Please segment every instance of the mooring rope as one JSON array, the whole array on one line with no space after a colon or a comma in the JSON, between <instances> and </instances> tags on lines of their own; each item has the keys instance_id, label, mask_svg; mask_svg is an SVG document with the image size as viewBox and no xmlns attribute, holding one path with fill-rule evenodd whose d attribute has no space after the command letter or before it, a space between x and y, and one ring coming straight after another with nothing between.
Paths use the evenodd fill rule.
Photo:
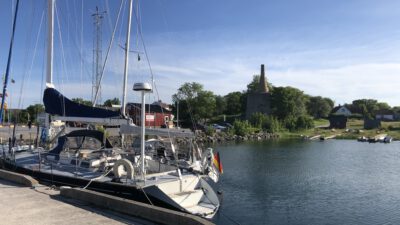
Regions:
<instances>
[{"instance_id":1,"label":"mooring rope","mask_svg":"<svg viewBox=\"0 0 400 225\"><path fill-rule=\"evenodd\" d=\"M141 186L140 188L149 202L150 202L151 205L154 205L150 199L147 195L143 188Z\"/></svg>"},{"instance_id":2,"label":"mooring rope","mask_svg":"<svg viewBox=\"0 0 400 225\"><path fill-rule=\"evenodd\" d=\"M95 180L101 179L102 178L108 175L112 170L112 168L104 174L98 177L97 177L90 179L89 183L84 187L82 188L85 189Z\"/></svg>"}]
</instances>

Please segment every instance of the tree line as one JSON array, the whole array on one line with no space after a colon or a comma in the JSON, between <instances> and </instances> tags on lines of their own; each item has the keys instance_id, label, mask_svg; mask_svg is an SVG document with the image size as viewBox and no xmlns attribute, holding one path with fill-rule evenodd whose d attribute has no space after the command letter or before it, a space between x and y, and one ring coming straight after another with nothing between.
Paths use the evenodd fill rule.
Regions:
<instances>
[{"instance_id":1,"label":"tree line","mask_svg":"<svg viewBox=\"0 0 400 225\"><path fill-rule=\"evenodd\" d=\"M179 124L183 127L193 128L202 124L219 123L225 120L234 125L234 132L240 134L260 129L272 132L276 132L285 130L292 131L311 128L314 126L313 119L328 118L334 106L334 101L328 97L306 95L303 91L293 87L277 87L267 83L271 96L271 114L267 115L260 113L253 114L249 120L245 120L247 101L247 96L252 93L256 92L259 84L260 75L254 75L250 83L247 84L247 88L242 91L231 92L223 96L219 95L215 95L212 91L206 90L202 84L195 82L184 83L172 97L173 104L172 108L175 115L179 112ZM391 107L386 103L371 99L359 99L343 105L353 113L353 117L360 118L373 118L377 112L384 110L390 110L395 113L400 113L400 107ZM18 123L26 123L30 120L35 123L37 115L45 110L43 104L33 104L22 110L17 110L11 115L10 122L15 121ZM121 104L119 98L113 98L105 101L102 105L108 107ZM92 105L91 101L80 98L73 98L72 101L86 105ZM9 122L7 115L4 122Z\"/></svg>"},{"instance_id":2,"label":"tree line","mask_svg":"<svg viewBox=\"0 0 400 225\"><path fill-rule=\"evenodd\" d=\"M223 118L234 125L234 133L241 134L252 131L255 129L275 132L287 130L292 131L307 129L314 127L313 119L328 118L334 107L334 101L327 97L306 95L303 91L293 87L277 87L267 83L271 96L270 100L271 106L271 112L268 116L261 113L254 113L248 121L243 118L246 113L247 97L250 93L256 92L259 84L259 75L254 75L252 80L247 86L247 90L231 92L223 96L219 95L215 95L212 91L205 90L203 85L196 82L184 83L172 97L174 109L174 113L177 113L179 107L179 122L181 126L188 127L198 126L198 124L215 123L222 122ZM388 104L371 99L360 99L344 105L357 117L362 118L373 118L376 113L380 110L392 110L400 112L400 107L391 108Z\"/></svg>"}]
</instances>

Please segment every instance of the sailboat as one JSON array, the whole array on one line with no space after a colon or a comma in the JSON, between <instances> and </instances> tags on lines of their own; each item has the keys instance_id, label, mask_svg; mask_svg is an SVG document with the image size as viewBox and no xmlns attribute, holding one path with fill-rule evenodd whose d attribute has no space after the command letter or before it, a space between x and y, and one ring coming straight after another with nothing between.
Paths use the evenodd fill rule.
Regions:
<instances>
[{"instance_id":1,"label":"sailboat","mask_svg":"<svg viewBox=\"0 0 400 225\"><path fill-rule=\"evenodd\" d=\"M1 150L3 168L32 176L41 182L50 184L85 188L142 202L192 214L207 218L212 218L220 207L219 197L203 175L178 168L160 173L149 173L146 163L147 159L145 155L145 134L158 134L167 132L159 129L147 129L143 126L137 126L124 116L124 108L121 113L74 103L54 88L52 80L53 30L54 6L54 0L48 0L49 28L48 39L46 88L44 92L43 100L46 113L54 118L58 119L99 124L119 125L121 134L125 135L132 134L140 134L141 140L141 155L136 162L130 158L129 152L122 148L113 147L102 132L93 130L76 130L57 137L57 144L51 149L38 148L20 152ZM145 95L153 87L146 83L136 83L133 89L141 93L143 106L145 105ZM129 52L129 41L130 23L132 12L132 0L130 0L126 52ZM193 134L177 131L174 135L185 137ZM126 89L126 77L128 68L126 55L124 91ZM142 106L141 121L144 126L144 108ZM46 124L49 125L49 116L46 116ZM125 91L122 105L125 106Z\"/></svg>"}]
</instances>

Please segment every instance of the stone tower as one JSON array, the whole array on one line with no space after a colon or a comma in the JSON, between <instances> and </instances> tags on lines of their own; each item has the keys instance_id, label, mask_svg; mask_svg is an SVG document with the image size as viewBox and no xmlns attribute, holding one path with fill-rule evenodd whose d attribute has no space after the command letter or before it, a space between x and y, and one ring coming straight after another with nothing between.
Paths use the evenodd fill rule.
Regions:
<instances>
[{"instance_id":1,"label":"stone tower","mask_svg":"<svg viewBox=\"0 0 400 225\"><path fill-rule=\"evenodd\" d=\"M267 83L267 81L265 77L265 71L264 64L261 64L261 71L259 83L258 88L258 92L263 93L269 93L269 89Z\"/></svg>"},{"instance_id":2,"label":"stone tower","mask_svg":"<svg viewBox=\"0 0 400 225\"><path fill-rule=\"evenodd\" d=\"M271 113L270 105L271 97L267 83L267 80L265 76L265 69L263 64L262 63L261 68L260 78L257 90L253 93L249 93L247 97L246 118L246 119L250 119L251 115L257 112L260 112L267 115Z\"/></svg>"}]
</instances>

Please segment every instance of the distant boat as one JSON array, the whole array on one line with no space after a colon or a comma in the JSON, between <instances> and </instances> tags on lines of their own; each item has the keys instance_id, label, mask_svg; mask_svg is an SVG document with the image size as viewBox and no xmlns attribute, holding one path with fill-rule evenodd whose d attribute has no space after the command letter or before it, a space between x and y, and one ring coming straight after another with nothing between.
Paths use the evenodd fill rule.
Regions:
<instances>
[{"instance_id":1,"label":"distant boat","mask_svg":"<svg viewBox=\"0 0 400 225\"><path fill-rule=\"evenodd\" d=\"M383 141L385 143L391 143L393 139L391 136L386 136Z\"/></svg>"},{"instance_id":2,"label":"distant boat","mask_svg":"<svg viewBox=\"0 0 400 225\"><path fill-rule=\"evenodd\" d=\"M358 138L357 141L362 142L366 142L370 139L366 138L368 137L362 136Z\"/></svg>"},{"instance_id":3,"label":"distant boat","mask_svg":"<svg viewBox=\"0 0 400 225\"><path fill-rule=\"evenodd\" d=\"M332 139L337 138L335 137L339 135L333 134L335 135L325 136L321 136L320 139L322 141L330 139Z\"/></svg>"},{"instance_id":4,"label":"distant boat","mask_svg":"<svg viewBox=\"0 0 400 225\"><path fill-rule=\"evenodd\" d=\"M368 138L368 142L371 143L376 143L378 142L383 143L385 138L387 135L388 134L381 134L377 135L373 137Z\"/></svg>"}]
</instances>

